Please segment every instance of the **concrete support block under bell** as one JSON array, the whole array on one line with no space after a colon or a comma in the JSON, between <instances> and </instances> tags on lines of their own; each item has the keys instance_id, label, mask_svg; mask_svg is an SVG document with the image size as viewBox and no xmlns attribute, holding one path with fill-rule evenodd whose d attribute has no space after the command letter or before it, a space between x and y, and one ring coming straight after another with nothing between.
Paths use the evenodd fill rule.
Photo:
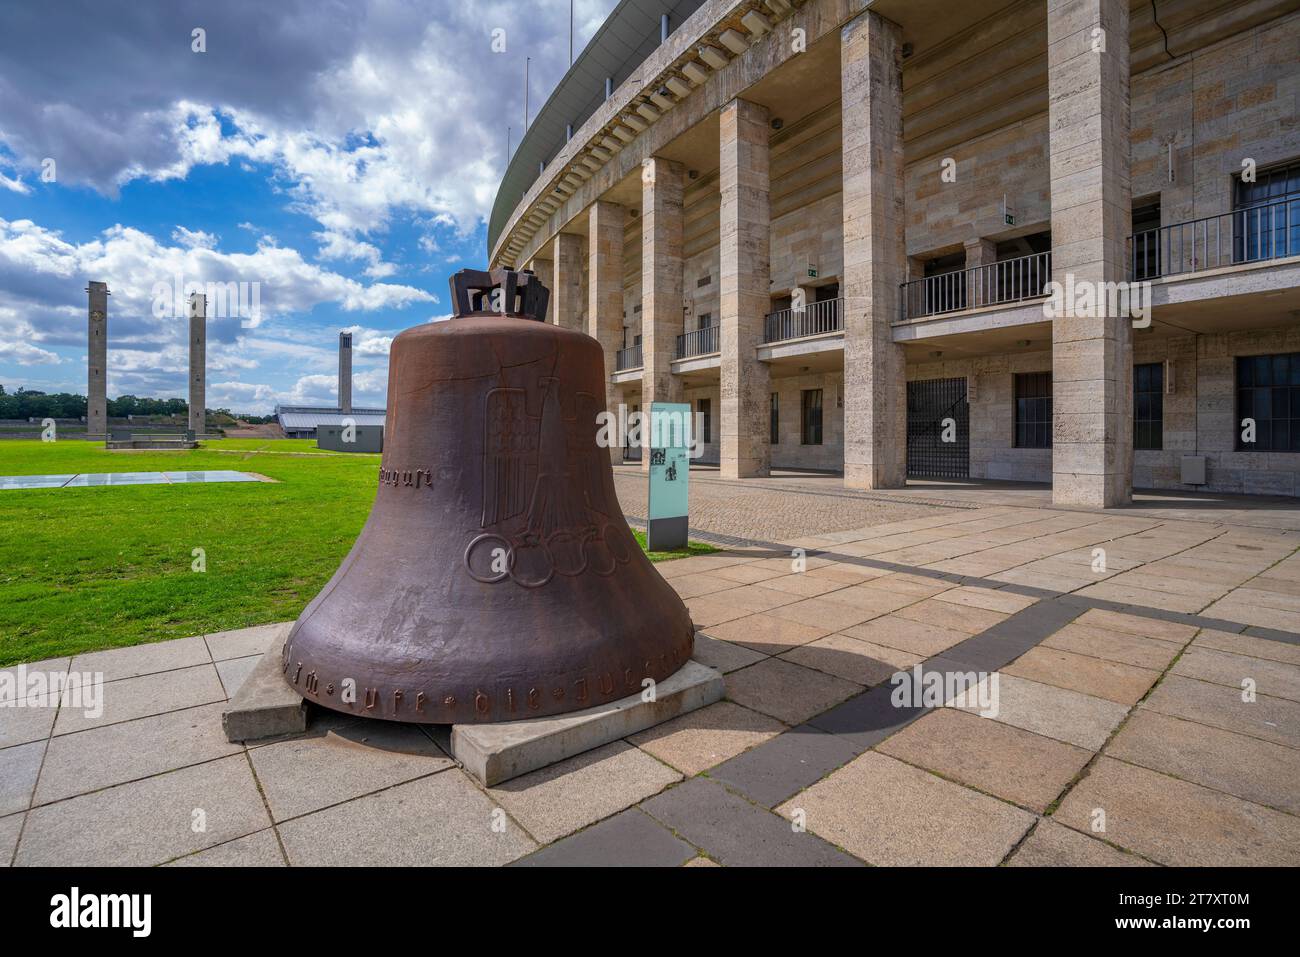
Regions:
<instances>
[{"instance_id":1,"label":"concrete support block under bell","mask_svg":"<svg viewBox=\"0 0 1300 957\"><path fill-rule=\"evenodd\" d=\"M643 701L641 693L589 709L536 719L486 724L463 724L451 726L450 746L453 757L484 786L492 786L622 738L720 700L725 690L722 676L717 670L690 660L682 668L655 686L655 701Z\"/></svg>"},{"instance_id":2,"label":"concrete support block under bell","mask_svg":"<svg viewBox=\"0 0 1300 957\"><path fill-rule=\"evenodd\" d=\"M282 660L283 640L276 642L266 651L231 699L222 716L222 724L228 740L232 742L247 742L305 732L307 725L307 705L303 698L286 683L282 674Z\"/></svg>"}]
</instances>

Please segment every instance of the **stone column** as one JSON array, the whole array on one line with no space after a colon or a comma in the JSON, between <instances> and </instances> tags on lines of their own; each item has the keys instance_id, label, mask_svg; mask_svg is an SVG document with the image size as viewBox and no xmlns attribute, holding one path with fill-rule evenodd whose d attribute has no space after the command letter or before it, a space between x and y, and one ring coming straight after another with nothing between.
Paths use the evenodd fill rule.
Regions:
<instances>
[{"instance_id":1,"label":"stone column","mask_svg":"<svg viewBox=\"0 0 1300 957\"><path fill-rule=\"evenodd\" d=\"M340 412L349 415L352 411L352 333L341 332L339 338L338 383L337 392Z\"/></svg>"},{"instance_id":2,"label":"stone column","mask_svg":"<svg viewBox=\"0 0 1300 957\"><path fill-rule=\"evenodd\" d=\"M197 436L205 432L206 421L205 417L206 395L205 385L206 363L206 296L195 292L190 299L189 336L189 382L188 427Z\"/></svg>"},{"instance_id":3,"label":"stone column","mask_svg":"<svg viewBox=\"0 0 1300 957\"><path fill-rule=\"evenodd\" d=\"M977 308L987 304L996 288L993 278L985 275L983 271L973 272L975 268L996 262L996 243L987 239L980 238L966 241L965 245L966 291L966 308Z\"/></svg>"},{"instance_id":4,"label":"stone column","mask_svg":"<svg viewBox=\"0 0 1300 957\"><path fill-rule=\"evenodd\" d=\"M899 313L900 285L906 273L903 200L904 196L900 27L868 10L841 29L844 298L844 483L851 488L903 487L906 469L906 394L904 354L892 337L891 324Z\"/></svg>"},{"instance_id":5,"label":"stone column","mask_svg":"<svg viewBox=\"0 0 1300 957\"><path fill-rule=\"evenodd\" d=\"M720 473L726 479L770 474L769 417L770 370L754 356L762 340L763 326L770 303L770 233L769 120L767 108L737 98L722 108L719 119L720 165Z\"/></svg>"},{"instance_id":6,"label":"stone column","mask_svg":"<svg viewBox=\"0 0 1300 957\"><path fill-rule=\"evenodd\" d=\"M644 365L641 407L648 417L653 402L681 402L683 388L671 370L677 336L683 332L683 166L655 156L645 162L642 169L642 340ZM642 428L643 447L649 442L649 428ZM642 470L649 470L649 454L642 455Z\"/></svg>"},{"instance_id":7,"label":"stone column","mask_svg":"<svg viewBox=\"0 0 1300 957\"><path fill-rule=\"evenodd\" d=\"M92 280L88 287L88 334L87 437L92 438L103 438L107 437L106 377L107 355L107 300L109 293L106 283Z\"/></svg>"},{"instance_id":8,"label":"stone column","mask_svg":"<svg viewBox=\"0 0 1300 957\"><path fill-rule=\"evenodd\" d=\"M1131 500L1132 454L1132 320L1112 313L1097 284L1126 280L1125 243L1131 226L1129 63L1129 12L1126 0L1048 0L1049 131L1053 280L1076 290L1092 286L1095 308L1076 310L1074 301L1063 301L1063 314L1053 317L1053 502L1098 507L1121 506Z\"/></svg>"},{"instance_id":9,"label":"stone column","mask_svg":"<svg viewBox=\"0 0 1300 957\"><path fill-rule=\"evenodd\" d=\"M543 280L550 286L550 313L549 320L563 328L582 331L583 321L583 300L581 259L583 247L583 236L561 233L555 236L552 275Z\"/></svg>"},{"instance_id":10,"label":"stone column","mask_svg":"<svg viewBox=\"0 0 1300 957\"><path fill-rule=\"evenodd\" d=\"M623 290L624 231L626 212L622 205L597 200L588 211L588 300L586 332L600 343L604 357L605 406L608 411L618 415L619 393L611 378L615 370L616 354L622 343L624 301ZM620 433L610 448L611 460L616 464L622 463L622 437Z\"/></svg>"}]
</instances>

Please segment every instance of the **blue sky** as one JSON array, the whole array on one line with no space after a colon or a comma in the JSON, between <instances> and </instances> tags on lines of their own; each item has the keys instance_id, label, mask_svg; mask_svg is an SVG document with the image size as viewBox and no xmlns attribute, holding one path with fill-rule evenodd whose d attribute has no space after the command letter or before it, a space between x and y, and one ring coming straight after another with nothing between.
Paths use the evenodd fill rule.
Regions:
<instances>
[{"instance_id":1,"label":"blue sky","mask_svg":"<svg viewBox=\"0 0 1300 957\"><path fill-rule=\"evenodd\" d=\"M403 328L446 316L448 275L485 262L485 222L504 166L507 125L522 127L524 57L531 57L533 113L568 66L569 0L532 3L387 0L62 1L8 0L0 8L0 384L85 393L86 282L99 279L109 284L109 395L185 396L186 348L182 322L164 303L203 283L239 283L261 309L241 316L233 303L209 321L208 404L241 412L267 413L276 404L334 403L337 333L354 332L355 402L383 405L390 339ZM615 0L576 0L575 47L580 49L613 6ZM506 51L492 52L492 30L506 29Z\"/></svg>"}]
</instances>

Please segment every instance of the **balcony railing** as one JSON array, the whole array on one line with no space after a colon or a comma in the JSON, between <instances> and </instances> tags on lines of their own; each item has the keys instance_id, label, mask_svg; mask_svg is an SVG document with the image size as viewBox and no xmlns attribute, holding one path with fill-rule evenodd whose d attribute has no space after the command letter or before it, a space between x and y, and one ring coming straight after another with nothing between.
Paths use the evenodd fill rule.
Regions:
<instances>
[{"instance_id":1,"label":"balcony railing","mask_svg":"<svg viewBox=\"0 0 1300 957\"><path fill-rule=\"evenodd\" d=\"M902 283L902 317L906 319L954 312L986 306L1016 302L1045 295L1045 286L1051 279L1051 252L1044 252L1022 257L976 266Z\"/></svg>"},{"instance_id":2,"label":"balcony railing","mask_svg":"<svg viewBox=\"0 0 1300 957\"><path fill-rule=\"evenodd\" d=\"M640 343L618 350L616 354L615 370L619 372L643 367L642 345Z\"/></svg>"},{"instance_id":3,"label":"balcony railing","mask_svg":"<svg viewBox=\"0 0 1300 957\"><path fill-rule=\"evenodd\" d=\"M677 336L675 359L681 359L711 354L719 352L719 326L711 325Z\"/></svg>"},{"instance_id":4,"label":"balcony railing","mask_svg":"<svg viewBox=\"0 0 1300 957\"><path fill-rule=\"evenodd\" d=\"M1223 214L1135 233L1130 239L1130 279L1141 280L1191 273L1233 265L1264 261L1300 255L1300 199L1246 208Z\"/></svg>"},{"instance_id":5,"label":"balcony railing","mask_svg":"<svg viewBox=\"0 0 1300 957\"><path fill-rule=\"evenodd\" d=\"M802 309L786 309L768 314L765 321L764 343L771 343L843 330L841 299L829 299L806 304Z\"/></svg>"}]
</instances>

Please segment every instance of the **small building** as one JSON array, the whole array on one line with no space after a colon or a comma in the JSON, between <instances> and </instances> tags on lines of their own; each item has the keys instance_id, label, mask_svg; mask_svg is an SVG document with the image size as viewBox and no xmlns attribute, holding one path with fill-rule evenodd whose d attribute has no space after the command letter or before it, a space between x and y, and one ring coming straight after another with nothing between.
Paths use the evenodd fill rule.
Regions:
<instances>
[{"instance_id":1,"label":"small building","mask_svg":"<svg viewBox=\"0 0 1300 957\"><path fill-rule=\"evenodd\" d=\"M337 408L314 407L277 406L276 416L286 438L317 438L319 427L328 425L343 426L346 418L358 426L384 426L386 410L355 408L348 414Z\"/></svg>"}]
</instances>

